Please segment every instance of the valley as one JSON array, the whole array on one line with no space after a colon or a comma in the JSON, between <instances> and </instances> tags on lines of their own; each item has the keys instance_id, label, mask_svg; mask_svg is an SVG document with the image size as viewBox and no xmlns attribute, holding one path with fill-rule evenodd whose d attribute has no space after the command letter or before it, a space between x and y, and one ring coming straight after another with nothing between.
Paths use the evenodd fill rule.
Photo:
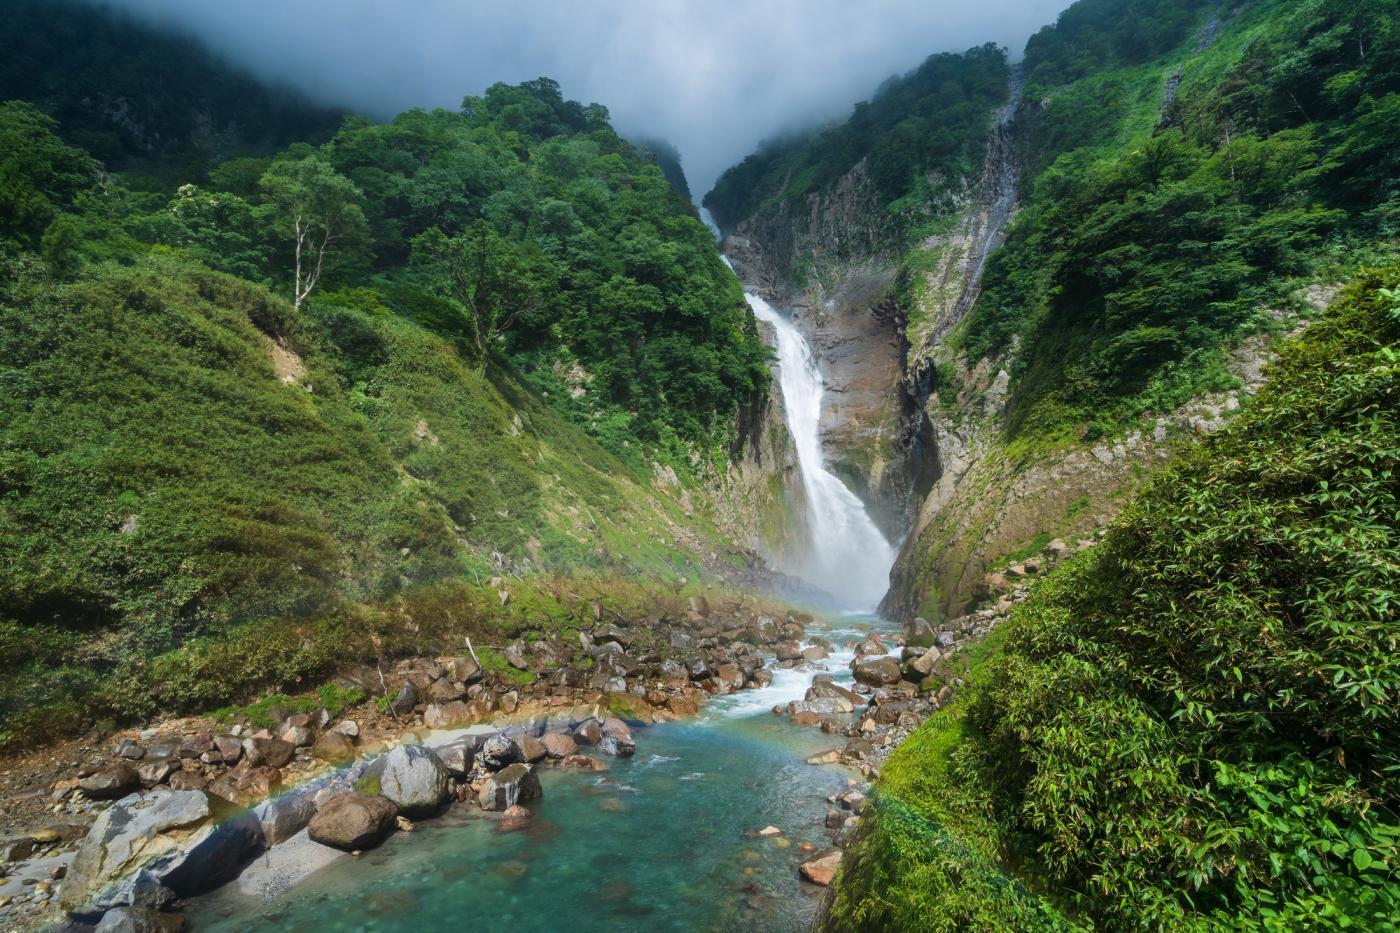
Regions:
<instances>
[{"instance_id":1,"label":"valley","mask_svg":"<svg viewBox=\"0 0 1400 933\"><path fill-rule=\"evenodd\" d=\"M887 79L843 115L780 129L700 191L677 146L544 77L471 89L458 105L364 117L230 63L196 36L87 0L16 0L0 83L0 582L0 930L445 929L479 917L525 930L1391 929L1400 906L1400 612L1400 240L1400 11L1392 0L1078 0L1020 44L938 51Z\"/></svg>"}]
</instances>

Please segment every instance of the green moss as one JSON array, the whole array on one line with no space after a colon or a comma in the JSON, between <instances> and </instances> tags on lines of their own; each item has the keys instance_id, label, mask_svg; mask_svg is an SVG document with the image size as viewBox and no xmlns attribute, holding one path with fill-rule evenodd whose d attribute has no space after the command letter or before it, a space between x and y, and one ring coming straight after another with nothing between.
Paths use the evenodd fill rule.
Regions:
<instances>
[{"instance_id":1,"label":"green moss","mask_svg":"<svg viewBox=\"0 0 1400 933\"><path fill-rule=\"evenodd\" d=\"M382 791L380 776L374 773L369 773L362 776L354 785L354 790L358 793L367 796L379 796Z\"/></svg>"}]
</instances>

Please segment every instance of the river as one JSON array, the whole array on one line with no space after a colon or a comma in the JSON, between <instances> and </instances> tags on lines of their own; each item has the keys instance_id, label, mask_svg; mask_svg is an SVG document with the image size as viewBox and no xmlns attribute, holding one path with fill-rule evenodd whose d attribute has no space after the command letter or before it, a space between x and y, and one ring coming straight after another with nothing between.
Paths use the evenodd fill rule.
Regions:
<instances>
[{"instance_id":1,"label":"river","mask_svg":"<svg viewBox=\"0 0 1400 933\"><path fill-rule=\"evenodd\" d=\"M496 819L460 803L359 858L342 855L272 899L255 894L256 873L192 903L186 913L194 929L231 933L253 929L293 931L446 931L481 925L524 931L657 931L804 930L812 918L821 890L799 880L797 867L811 852L829 845L823 826L827 795L845 790L854 773L838 766L807 764L805 758L845 741L773 714L770 707L803 697L818 669L777 671L773 686L712 699L696 719L639 729L635 758L609 761L610 771L600 774L544 769L544 797L530 806L536 815L526 832L496 834ZM849 683L853 644L870 631L892 631L890 624L864 614L819 620L808 628L839 648L825 664L838 683ZM771 825L781 828L782 836L754 838L745 833Z\"/></svg>"}]
</instances>

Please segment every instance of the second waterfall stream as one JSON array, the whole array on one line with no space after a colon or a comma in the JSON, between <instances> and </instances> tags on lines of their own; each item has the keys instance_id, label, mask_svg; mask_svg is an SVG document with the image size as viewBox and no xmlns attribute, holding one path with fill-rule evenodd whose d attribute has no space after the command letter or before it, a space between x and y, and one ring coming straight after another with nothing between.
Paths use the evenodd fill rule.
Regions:
<instances>
[{"instance_id":1,"label":"second waterfall stream","mask_svg":"<svg viewBox=\"0 0 1400 933\"><path fill-rule=\"evenodd\" d=\"M869 611L876 606L888 587L888 576L896 555L895 550L872 520L863 502L838 477L826 469L821 441L820 424L824 382L808 341L792 322L757 294L745 293L755 316L775 329L779 382L786 413L786 422L795 445L808 509L810 539L801 562L790 570L832 595L847 609Z\"/></svg>"}]
</instances>

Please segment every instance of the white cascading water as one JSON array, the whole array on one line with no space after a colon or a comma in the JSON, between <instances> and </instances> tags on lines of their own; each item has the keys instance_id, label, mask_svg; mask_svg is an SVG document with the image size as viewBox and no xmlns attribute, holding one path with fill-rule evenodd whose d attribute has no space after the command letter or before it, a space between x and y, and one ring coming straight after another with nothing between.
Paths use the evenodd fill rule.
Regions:
<instances>
[{"instance_id":1,"label":"white cascading water","mask_svg":"<svg viewBox=\"0 0 1400 933\"><path fill-rule=\"evenodd\" d=\"M808 504L811 538L803 565L793 569L805 579L829 593L850 610L873 610L888 588L888 577L896 552L871 519L862 501L836 476L825 468L819 429L824 383L808 342L795 326L761 297L745 293L756 318L772 325L776 333L779 383L784 402L788 428L795 445Z\"/></svg>"}]
</instances>

